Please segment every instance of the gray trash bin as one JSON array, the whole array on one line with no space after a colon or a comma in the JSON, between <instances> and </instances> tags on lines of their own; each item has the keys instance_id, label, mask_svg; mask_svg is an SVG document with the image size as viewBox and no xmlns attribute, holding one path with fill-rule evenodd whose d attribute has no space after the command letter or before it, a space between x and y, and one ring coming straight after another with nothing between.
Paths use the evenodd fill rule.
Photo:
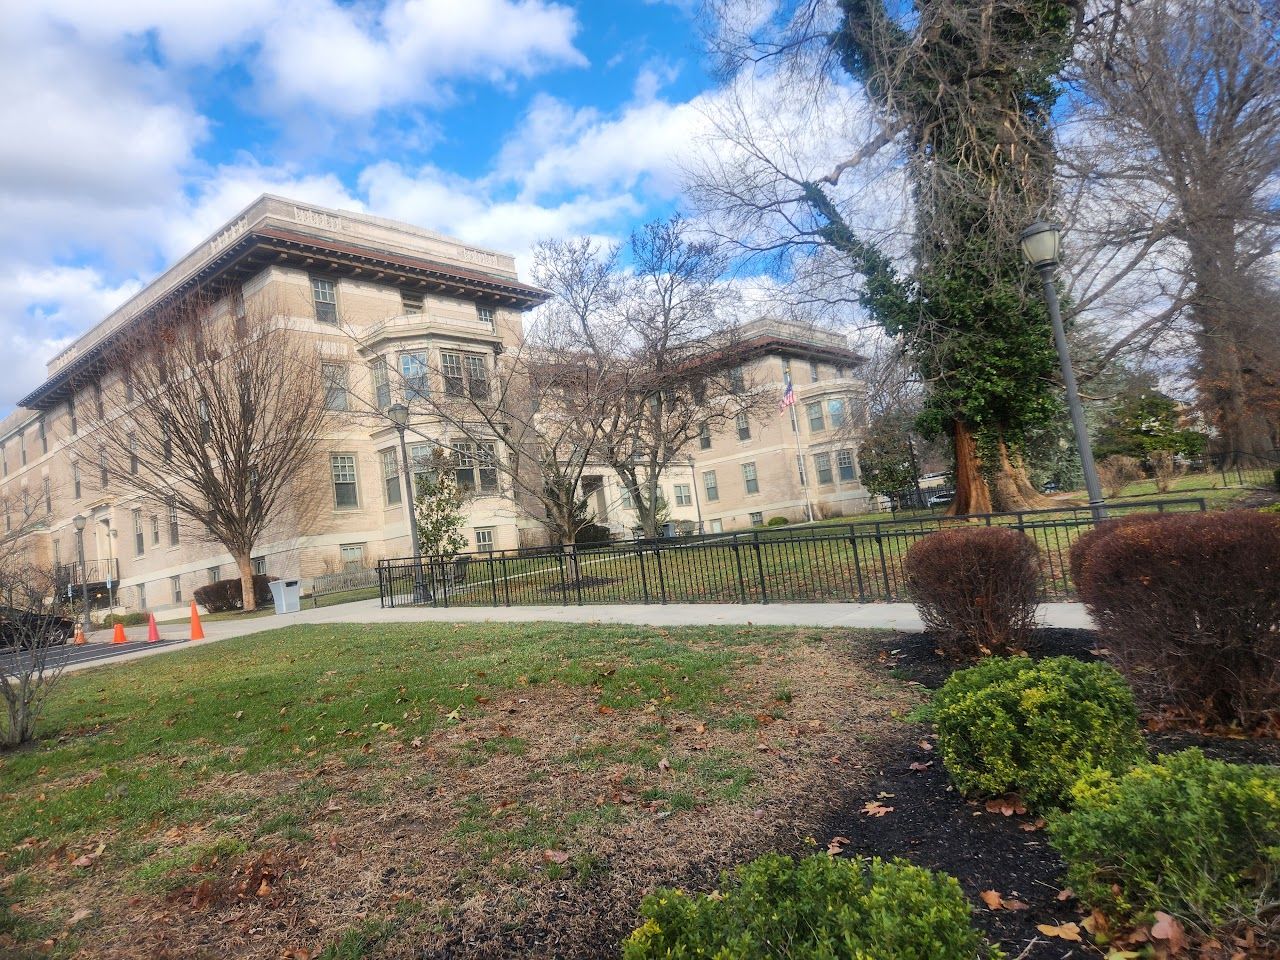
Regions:
<instances>
[{"instance_id":1,"label":"gray trash bin","mask_svg":"<svg viewBox=\"0 0 1280 960\"><path fill-rule=\"evenodd\" d=\"M276 614L282 614L300 611L300 579L270 581L270 587L272 592Z\"/></svg>"}]
</instances>

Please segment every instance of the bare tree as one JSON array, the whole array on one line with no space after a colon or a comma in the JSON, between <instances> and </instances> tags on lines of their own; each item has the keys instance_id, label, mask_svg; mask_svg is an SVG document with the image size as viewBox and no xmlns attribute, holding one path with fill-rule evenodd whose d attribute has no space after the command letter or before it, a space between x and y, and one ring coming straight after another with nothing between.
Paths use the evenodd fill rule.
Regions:
<instances>
[{"instance_id":1,"label":"bare tree","mask_svg":"<svg viewBox=\"0 0 1280 960\"><path fill-rule=\"evenodd\" d=\"M320 357L312 340L292 330L268 302L216 301L208 291L197 291L156 311L114 346L108 361L123 375L116 397L90 413L77 448L81 461L95 467L100 486L151 504L226 548L236 564L242 585L244 610L255 610L251 557L264 533L288 512L301 521L315 501L318 444L331 416L326 404Z\"/></svg>"},{"instance_id":2,"label":"bare tree","mask_svg":"<svg viewBox=\"0 0 1280 960\"><path fill-rule=\"evenodd\" d=\"M60 678L65 661L54 653L56 646L67 642L68 620L63 616L65 603L54 567L36 553L34 539L46 519L43 503L23 494L0 493L0 507L6 518L6 533L0 541L0 693L6 706L6 722L0 729L0 747L13 748L31 740L43 707Z\"/></svg>"},{"instance_id":3,"label":"bare tree","mask_svg":"<svg viewBox=\"0 0 1280 960\"><path fill-rule=\"evenodd\" d=\"M630 237L630 271L620 315L621 335L615 347L627 379L597 444L600 458L612 468L630 494L644 535L655 538L663 503L659 481L672 464L687 460L687 451L701 432L715 433L741 417L751 419L776 402L781 388L773 395L748 382L733 289L724 280L727 263L723 249L714 241L696 238L688 222L677 217L647 224ZM592 337L593 352L604 348Z\"/></svg>"},{"instance_id":4,"label":"bare tree","mask_svg":"<svg viewBox=\"0 0 1280 960\"><path fill-rule=\"evenodd\" d=\"M1144 253L1182 278L1188 289L1181 302L1169 298L1166 322L1146 329L1167 329L1169 319L1187 317L1197 356L1193 374L1202 406L1227 452L1260 453L1280 445L1280 355L1277 351L1274 264L1280 232L1276 182L1280 174L1280 10L1268 0L1122 0L1088 35L1080 57L1079 78L1086 100L1086 120L1096 128L1088 146L1100 160L1095 174L1115 184L1115 209L1134 238L1163 236L1172 242Z\"/></svg>"}]
</instances>

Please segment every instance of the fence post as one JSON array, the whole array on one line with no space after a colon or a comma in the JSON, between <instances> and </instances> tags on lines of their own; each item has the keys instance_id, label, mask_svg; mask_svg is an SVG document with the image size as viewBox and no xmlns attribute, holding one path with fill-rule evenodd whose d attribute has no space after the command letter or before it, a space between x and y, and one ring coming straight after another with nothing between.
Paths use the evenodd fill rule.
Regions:
<instances>
[{"instance_id":1,"label":"fence post","mask_svg":"<svg viewBox=\"0 0 1280 960\"><path fill-rule=\"evenodd\" d=\"M510 589L510 579L506 554L504 553L501 559L502 563L504 590L505 606L511 606Z\"/></svg>"},{"instance_id":2,"label":"fence post","mask_svg":"<svg viewBox=\"0 0 1280 960\"><path fill-rule=\"evenodd\" d=\"M645 568L644 551L642 546L638 546L637 551L642 587L643 603L650 604L650 597L647 576L647 572Z\"/></svg>"},{"instance_id":3,"label":"fence post","mask_svg":"<svg viewBox=\"0 0 1280 960\"><path fill-rule=\"evenodd\" d=\"M878 534L876 538L884 587L884 599L887 601L891 599L892 593L884 550L883 537Z\"/></svg>"},{"instance_id":4,"label":"fence post","mask_svg":"<svg viewBox=\"0 0 1280 960\"><path fill-rule=\"evenodd\" d=\"M866 595L860 563L860 549L856 534L851 526L850 543L852 551L859 602L866 603Z\"/></svg>"},{"instance_id":5,"label":"fence post","mask_svg":"<svg viewBox=\"0 0 1280 960\"><path fill-rule=\"evenodd\" d=\"M386 608L386 591L384 590L383 569L380 560L377 567L380 602L380 608Z\"/></svg>"},{"instance_id":6,"label":"fence post","mask_svg":"<svg viewBox=\"0 0 1280 960\"><path fill-rule=\"evenodd\" d=\"M734 554L739 586L741 602L745 604L747 600L744 575L741 558L741 548L735 537L735 539L732 544Z\"/></svg>"},{"instance_id":7,"label":"fence post","mask_svg":"<svg viewBox=\"0 0 1280 960\"><path fill-rule=\"evenodd\" d=\"M761 545L757 536L753 545L754 549L757 569L761 594L761 603L769 603L765 576L762 559Z\"/></svg>"},{"instance_id":8,"label":"fence post","mask_svg":"<svg viewBox=\"0 0 1280 960\"><path fill-rule=\"evenodd\" d=\"M660 603L665 605L667 602L666 586L662 561L662 547L660 541L655 541L654 545L659 587Z\"/></svg>"},{"instance_id":9,"label":"fence post","mask_svg":"<svg viewBox=\"0 0 1280 960\"><path fill-rule=\"evenodd\" d=\"M562 549L556 552L561 589L560 593L562 600L562 605L567 605L567 583L565 575L565 557Z\"/></svg>"},{"instance_id":10,"label":"fence post","mask_svg":"<svg viewBox=\"0 0 1280 960\"><path fill-rule=\"evenodd\" d=\"M497 585L495 569L495 561L491 554L486 560L489 571L489 576L491 589L492 605L498 606L497 589Z\"/></svg>"}]
</instances>

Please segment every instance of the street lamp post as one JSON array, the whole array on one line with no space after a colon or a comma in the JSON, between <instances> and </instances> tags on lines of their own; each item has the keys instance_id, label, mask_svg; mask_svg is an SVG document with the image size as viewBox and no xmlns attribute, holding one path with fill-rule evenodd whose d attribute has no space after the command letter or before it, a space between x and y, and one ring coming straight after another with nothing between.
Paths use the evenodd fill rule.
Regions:
<instances>
[{"instance_id":1,"label":"street lamp post","mask_svg":"<svg viewBox=\"0 0 1280 960\"><path fill-rule=\"evenodd\" d=\"M422 602L426 599L422 576L421 550L417 533L413 507L414 490L405 437L410 412L406 404L398 403L389 408L387 413L398 431L404 486L403 498L405 505L406 519L413 552L415 601Z\"/></svg>"},{"instance_id":2,"label":"street lamp post","mask_svg":"<svg viewBox=\"0 0 1280 960\"><path fill-rule=\"evenodd\" d=\"M1106 508L1094 462L1083 411L1071 362L1053 276L1059 262L1061 227L1055 224L1037 221L1024 230L1020 237L1022 251L1027 261L1040 275L1049 312L1086 488L1095 522L1106 517Z\"/></svg>"},{"instance_id":3,"label":"street lamp post","mask_svg":"<svg viewBox=\"0 0 1280 960\"><path fill-rule=\"evenodd\" d=\"M82 591L82 625L83 633L87 636L90 630L89 611L89 600L87 586L87 576L85 554L84 532L87 522L85 516L77 515L72 522L77 533L78 549L78 558Z\"/></svg>"}]
</instances>

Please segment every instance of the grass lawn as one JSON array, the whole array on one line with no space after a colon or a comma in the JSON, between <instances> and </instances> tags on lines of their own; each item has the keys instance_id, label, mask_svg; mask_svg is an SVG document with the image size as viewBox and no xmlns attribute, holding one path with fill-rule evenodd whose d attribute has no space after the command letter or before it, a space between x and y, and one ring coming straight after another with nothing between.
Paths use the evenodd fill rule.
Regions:
<instances>
[{"instance_id":1,"label":"grass lawn","mask_svg":"<svg viewBox=\"0 0 1280 960\"><path fill-rule=\"evenodd\" d=\"M0 954L7 956L176 957L609 956L631 923L641 894L657 883L706 882L716 870L768 848L796 848L867 758L871 745L919 700L911 689L861 672L849 653L867 634L792 629L426 624L294 627L66 677L49 706L40 743L0 758Z\"/></svg>"}]
</instances>

